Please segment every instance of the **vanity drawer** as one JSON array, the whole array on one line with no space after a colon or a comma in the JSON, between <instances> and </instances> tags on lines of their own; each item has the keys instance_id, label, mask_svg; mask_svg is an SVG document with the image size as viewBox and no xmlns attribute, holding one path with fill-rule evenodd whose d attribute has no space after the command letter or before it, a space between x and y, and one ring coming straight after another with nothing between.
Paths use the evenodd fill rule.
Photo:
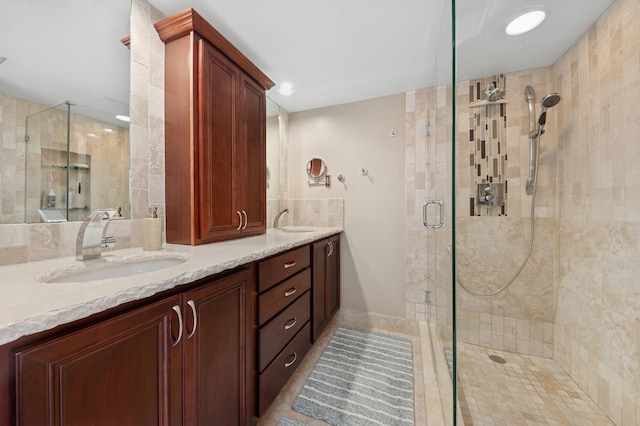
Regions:
<instances>
[{"instance_id":1,"label":"vanity drawer","mask_svg":"<svg viewBox=\"0 0 640 426\"><path fill-rule=\"evenodd\" d=\"M311 288L311 269L307 268L290 278L272 288L263 294L259 296L259 325L263 324L267 321L274 315Z\"/></svg>"},{"instance_id":2,"label":"vanity drawer","mask_svg":"<svg viewBox=\"0 0 640 426\"><path fill-rule=\"evenodd\" d=\"M259 377L258 412L260 417L264 414L269 406L279 393L290 377L302 361L311 346L310 339L310 323L308 322L288 345L281 352Z\"/></svg>"},{"instance_id":3,"label":"vanity drawer","mask_svg":"<svg viewBox=\"0 0 640 426\"><path fill-rule=\"evenodd\" d=\"M259 371L263 371L265 368L282 349L310 319L310 292L308 291L259 330Z\"/></svg>"},{"instance_id":4,"label":"vanity drawer","mask_svg":"<svg viewBox=\"0 0 640 426\"><path fill-rule=\"evenodd\" d=\"M299 248L291 250L264 261L259 264L259 274L258 291L262 292L270 288L274 285L302 270L310 265L310 249L308 244Z\"/></svg>"}]
</instances>

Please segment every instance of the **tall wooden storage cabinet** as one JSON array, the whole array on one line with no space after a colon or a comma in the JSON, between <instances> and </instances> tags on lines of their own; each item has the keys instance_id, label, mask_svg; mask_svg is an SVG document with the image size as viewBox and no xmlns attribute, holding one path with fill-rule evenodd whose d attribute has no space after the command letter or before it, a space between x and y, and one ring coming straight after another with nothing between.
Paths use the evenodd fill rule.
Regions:
<instances>
[{"instance_id":1,"label":"tall wooden storage cabinet","mask_svg":"<svg viewBox=\"0 0 640 426\"><path fill-rule=\"evenodd\" d=\"M165 160L166 236L168 243L196 245L266 232L266 102L265 91L273 86L273 82L198 14L191 8L157 23L155 27L165 44Z\"/></svg>"}]
</instances>

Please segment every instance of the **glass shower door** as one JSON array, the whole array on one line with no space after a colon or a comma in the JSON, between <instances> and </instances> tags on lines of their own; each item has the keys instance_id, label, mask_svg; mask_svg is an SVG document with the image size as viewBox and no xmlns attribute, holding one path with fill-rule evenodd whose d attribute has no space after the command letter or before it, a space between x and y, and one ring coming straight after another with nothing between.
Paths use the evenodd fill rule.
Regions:
<instances>
[{"instance_id":1,"label":"glass shower door","mask_svg":"<svg viewBox=\"0 0 640 426\"><path fill-rule=\"evenodd\" d=\"M71 104L67 102L28 116L26 120L26 128L25 143L26 149L25 207L24 216L27 223L68 221L69 182L70 110Z\"/></svg>"}]
</instances>

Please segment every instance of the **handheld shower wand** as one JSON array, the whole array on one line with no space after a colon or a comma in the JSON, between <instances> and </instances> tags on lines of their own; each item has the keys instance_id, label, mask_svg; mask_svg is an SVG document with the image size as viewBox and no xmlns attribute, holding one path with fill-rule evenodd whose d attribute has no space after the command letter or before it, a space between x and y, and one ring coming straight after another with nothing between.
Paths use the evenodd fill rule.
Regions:
<instances>
[{"instance_id":1,"label":"handheld shower wand","mask_svg":"<svg viewBox=\"0 0 640 426\"><path fill-rule=\"evenodd\" d=\"M556 105L560 102L561 98L557 93L550 93L543 97L541 101L541 113L537 121L537 128L535 128L534 120L535 114L534 102L535 100L535 92L531 86L525 87L525 96L529 105L530 127L529 131L530 147L530 158L529 175L526 186L526 195L532 195L534 191L537 172L539 141L540 136L544 133L544 127L546 123L547 109Z\"/></svg>"}]
</instances>

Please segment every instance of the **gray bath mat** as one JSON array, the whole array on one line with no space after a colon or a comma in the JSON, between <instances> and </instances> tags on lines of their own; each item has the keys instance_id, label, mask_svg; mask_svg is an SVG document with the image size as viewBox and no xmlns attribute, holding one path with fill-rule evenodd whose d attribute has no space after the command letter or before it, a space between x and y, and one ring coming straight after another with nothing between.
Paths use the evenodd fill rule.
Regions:
<instances>
[{"instance_id":1,"label":"gray bath mat","mask_svg":"<svg viewBox=\"0 0 640 426\"><path fill-rule=\"evenodd\" d=\"M412 344L408 339L381 333L344 327L339 327L336 331L293 405L293 410L336 426L403 425L414 425L413 371Z\"/></svg>"},{"instance_id":2,"label":"gray bath mat","mask_svg":"<svg viewBox=\"0 0 640 426\"><path fill-rule=\"evenodd\" d=\"M299 422L288 418L287 417L283 417L279 422L277 426L305 426L305 424Z\"/></svg>"}]
</instances>

